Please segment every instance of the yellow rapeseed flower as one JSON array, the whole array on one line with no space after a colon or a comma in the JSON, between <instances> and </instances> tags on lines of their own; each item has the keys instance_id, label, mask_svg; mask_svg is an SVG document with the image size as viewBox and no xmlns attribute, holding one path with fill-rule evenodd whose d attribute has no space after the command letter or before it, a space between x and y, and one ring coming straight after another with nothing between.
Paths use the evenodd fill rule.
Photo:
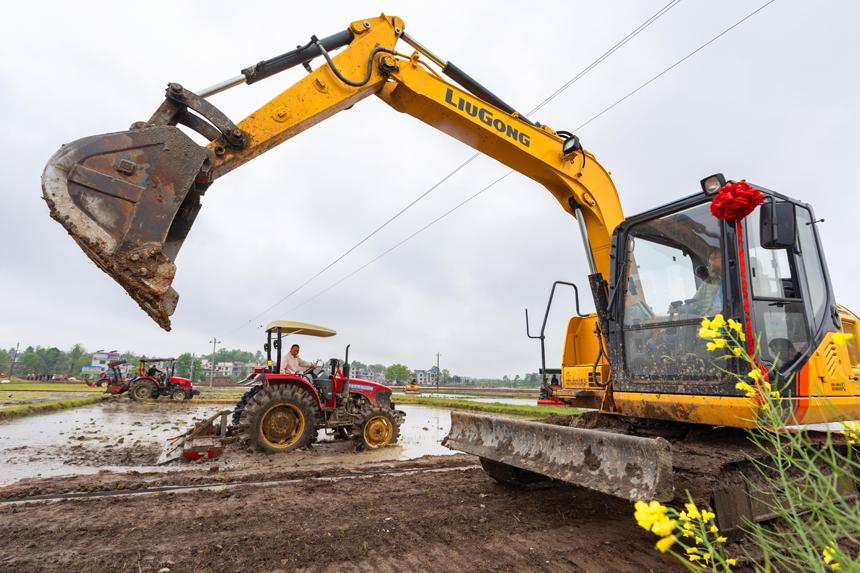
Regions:
<instances>
[{"instance_id":1,"label":"yellow rapeseed flower","mask_svg":"<svg viewBox=\"0 0 860 573\"><path fill-rule=\"evenodd\" d=\"M719 531L718 527L714 524L713 523L709 529L710 534L711 533L718 533Z\"/></svg>"},{"instance_id":2,"label":"yellow rapeseed flower","mask_svg":"<svg viewBox=\"0 0 860 573\"><path fill-rule=\"evenodd\" d=\"M736 563L736 559L732 558L728 558L727 560L726 558L726 564L731 566L735 566L737 562Z\"/></svg>"},{"instance_id":3,"label":"yellow rapeseed flower","mask_svg":"<svg viewBox=\"0 0 860 573\"><path fill-rule=\"evenodd\" d=\"M702 521L705 523L714 519L715 515L714 513L709 511L705 509L703 509L701 513Z\"/></svg>"},{"instance_id":4,"label":"yellow rapeseed flower","mask_svg":"<svg viewBox=\"0 0 860 573\"><path fill-rule=\"evenodd\" d=\"M719 337L719 332L715 330L703 327L699 329L698 336L704 339L713 339Z\"/></svg>"},{"instance_id":5,"label":"yellow rapeseed flower","mask_svg":"<svg viewBox=\"0 0 860 573\"><path fill-rule=\"evenodd\" d=\"M743 349L740 347L735 347L731 349L734 356L738 357L743 353Z\"/></svg>"},{"instance_id":6,"label":"yellow rapeseed flower","mask_svg":"<svg viewBox=\"0 0 860 573\"><path fill-rule=\"evenodd\" d=\"M763 375L761 371L756 367L755 367L746 375L756 381L760 380L763 380Z\"/></svg>"},{"instance_id":7,"label":"yellow rapeseed flower","mask_svg":"<svg viewBox=\"0 0 860 573\"><path fill-rule=\"evenodd\" d=\"M637 501L634 505L635 509L634 516L638 524L645 529L651 531L655 523L661 522L666 520L667 508L655 500L648 503L641 501Z\"/></svg>"},{"instance_id":8,"label":"yellow rapeseed flower","mask_svg":"<svg viewBox=\"0 0 860 573\"><path fill-rule=\"evenodd\" d=\"M834 561L835 548L832 546L825 546L822 552L823 559L825 564L829 565ZM834 564L838 566L838 563L834 563ZM831 568L833 567L831 564Z\"/></svg>"},{"instance_id":9,"label":"yellow rapeseed flower","mask_svg":"<svg viewBox=\"0 0 860 573\"><path fill-rule=\"evenodd\" d=\"M652 526L651 531L655 534L661 537L664 537L672 533L676 526L676 522L673 520L667 518L657 522Z\"/></svg>"},{"instance_id":10,"label":"yellow rapeseed flower","mask_svg":"<svg viewBox=\"0 0 860 573\"><path fill-rule=\"evenodd\" d=\"M723 536L718 536L717 538L717 542L720 543L724 543L727 541L727 537Z\"/></svg>"},{"instance_id":11,"label":"yellow rapeseed flower","mask_svg":"<svg viewBox=\"0 0 860 573\"><path fill-rule=\"evenodd\" d=\"M655 546L661 553L665 553L677 540L676 535L671 535L661 539L657 542Z\"/></svg>"},{"instance_id":12,"label":"yellow rapeseed flower","mask_svg":"<svg viewBox=\"0 0 860 573\"><path fill-rule=\"evenodd\" d=\"M853 445L860 441L860 424L855 421L849 422L843 422L843 432L846 436L848 444Z\"/></svg>"},{"instance_id":13,"label":"yellow rapeseed flower","mask_svg":"<svg viewBox=\"0 0 860 573\"><path fill-rule=\"evenodd\" d=\"M718 330L727 324L722 314L717 314L711 322L711 329Z\"/></svg>"},{"instance_id":14,"label":"yellow rapeseed flower","mask_svg":"<svg viewBox=\"0 0 860 573\"><path fill-rule=\"evenodd\" d=\"M780 397L780 395L778 391L771 391L770 394L771 398L775 399L779 399Z\"/></svg>"},{"instance_id":15,"label":"yellow rapeseed flower","mask_svg":"<svg viewBox=\"0 0 860 573\"><path fill-rule=\"evenodd\" d=\"M727 323L729 327L733 330L738 333L742 333L742 324L732 319L728 319Z\"/></svg>"},{"instance_id":16,"label":"yellow rapeseed flower","mask_svg":"<svg viewBox=\"0 0 860 573\"><path fill-rule=\"evenodd\" d=\"M735 388L744 392L745 392L746 397L755 397L755 390L752 386L745 382L741 381L736 384Z\"/></svg>"},{"instance_id":17,"label":"yellow rapeseed flower","mask_svg":"<svg viewBox=\"0 0 860 573\"><path fill-rule=\"evenodd\" d=\"M712 342L708 342L706 345L708 351L712 351L718 349L726 347L727 343L727 340L721 338L717 338Z\"/></svg>"},{"instance_id":18,"label":"yellow rapeseed flower","mask_svg":"<svg viewBox=\"0 0 860 573\"><path fill-rule=\"evenodd\" d=\"M688 516L692 519L700 519L700 514L695 504L691 502L685 504L685 508Z\"/></svg>"},{"instance_id":19,"label":"yellow rapeseed flower","mask_svg":"<svg viewBox=\"0 0 860 573\"><path fill-rule=\"evenodd\" d=\"M833 335L833 342L838 345L845 345L846 343L854 338L854 334L849 333L838 332Z\"/></svg>"}]
</instances>

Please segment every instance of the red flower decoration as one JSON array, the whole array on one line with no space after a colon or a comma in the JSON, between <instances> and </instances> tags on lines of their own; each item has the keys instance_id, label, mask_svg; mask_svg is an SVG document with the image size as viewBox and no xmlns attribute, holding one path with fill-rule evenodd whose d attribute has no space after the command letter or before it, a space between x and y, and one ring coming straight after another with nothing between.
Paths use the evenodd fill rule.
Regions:
<instances>
[{"instance_id":1,"label":"red flower decoration","mask_svg":"<svg viewBox=\"0 0 860 573\"><path fill-rule=\"evenodd\" d=\"M743 181L729 183L721 187L712 201L710 209L712 214L717 218L730 221L739 221L748 215L759 205L765 201L764 195Z\"/></svg>"}]
</instances>

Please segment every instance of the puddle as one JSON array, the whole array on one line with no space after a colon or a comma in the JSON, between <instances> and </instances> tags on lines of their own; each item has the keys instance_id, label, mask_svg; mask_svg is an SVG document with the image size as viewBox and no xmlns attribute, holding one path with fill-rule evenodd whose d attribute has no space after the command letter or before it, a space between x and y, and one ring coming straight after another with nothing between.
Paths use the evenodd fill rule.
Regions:
<instances>
[{"instance_id":1,"label":"puddle","mask_svg":"<svg viewBox=\"0 0 860 573\"><path fill-rule=\"evenodd\" d=\"M224 405L180 405L136 404L125 400L47 414L30 416L0 423L0 484L10 483L24 478L96 473L101 470L122 471L174 471L196 466L180 462L165 466L154 466L164 441L188 428L194 420L204 419L228 407ZM239 448L229 448L218 462L222 467L273 466L298 466L328 463L359 464L363 462L417 458L426 455L447 455L456 453L440 445L450 428L449 410L421 405L397 406L407 413L398 445L367 452L354 452L350 441L333 441L321 431L316 445L310 450L272 456L247 452Z\"/></svg>"}]
</instances>

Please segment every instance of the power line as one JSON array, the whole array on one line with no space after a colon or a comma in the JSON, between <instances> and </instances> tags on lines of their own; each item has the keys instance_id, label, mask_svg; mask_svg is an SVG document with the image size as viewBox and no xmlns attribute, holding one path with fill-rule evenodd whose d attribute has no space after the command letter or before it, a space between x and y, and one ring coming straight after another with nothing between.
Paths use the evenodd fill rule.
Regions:
<instances>
[{"instance_id":1,"label":"power line","mask_svg":"<svg viewBox=\"0 0 860 573\"><path fill-rule=\"evenodd\" d=\"M246 322L227 334L231 334L243 328L287 300L306 286L342 260L408 210L481 155L480 151L476 152L401 209L358 242L273 304L251 318ZM556 97L566 90L657 20L683 0L672 0L655 13L573 77L528 112L527 116L535 113Z\"/></svg>"},{"instance_id":2,"label":"power line","mask_svg":"<svg viewBox=\"0 0 860 573\"><path fill-rule=\"evenodd\" d=\"M573 131L578 131L641 90L679 65L703 49L747 20L777 0L770 0L765 3L706 42L702 44L697 48L636 88L577 127Z\"/></svg>"},{"instance_id":3,"label":"power line","mask_svg":"<svg viewBox=\"0 0 860 573\"><path fill-rule=\"evenodd\" d=\"M509 171L503 175L436 218L414 232L391 247L366 263L336 281L316 294L297 305L289 309L288 313L301 307L337 286L396 249L433 225L494 186L514 172Z\"/></svg>"},{"instance_id":4,"label":"power line","mask_svg":"<svg viewBox=\"0 0 860 573\"><path fill-rule=\"evenodd\" d=\"M295 307L290 308L288 312L297 309L327 292L372 264L425 230L446 217L464 205L491 188L514 172L513 169L509 171L474 194L441 215L379 255L335 282ZM756 14L776 0L770 0L764 4L724 30L653 77L594 116L573 131L577 131L627 99L631 96L686 60Z\"/></svg>"}]
</instances>

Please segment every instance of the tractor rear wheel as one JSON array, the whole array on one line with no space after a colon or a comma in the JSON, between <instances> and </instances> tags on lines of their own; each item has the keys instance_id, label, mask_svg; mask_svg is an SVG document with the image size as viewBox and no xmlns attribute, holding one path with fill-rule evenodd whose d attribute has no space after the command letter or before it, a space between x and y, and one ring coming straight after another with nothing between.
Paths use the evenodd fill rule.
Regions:
<instances>
[{"instance_id":1,"label":"tractor rear wheel","mask_svg":"<svg viewBox=\"0 0 860 573\"><path fill-rule=\"evenodd\" d=\"M248 436L252 444L266 453L281 453L307 447L316 435L317 405L307 390L291 385L279 385L265 388L258 392L245 408L244 414L249 418Z\"/></svg>"},{"instance_id":2,"label":"tractor rear wheel","mask_svg":"<svg viewBox=\"0 0 860 573\"><path fill-rule=\"evenodd\" d=\"M399 435L399 427L391 411L387 409L378 408L374 408L368 411L356 428L355 437L356 445L358 449L375 449L387 445L395 443Z\"/></svg>"},{"instance_id":3,"label":"tractor rear wheel","mask_svg":"<svg viewBox=\"0 0 860 573\"><path fill-rule=\"evenodd\" d=\"M143 380L134 383L129 392L130 398L137 401L145 401L157 398L157 389L154 383L148 380Z\"/></svg>"}]
</instances>

